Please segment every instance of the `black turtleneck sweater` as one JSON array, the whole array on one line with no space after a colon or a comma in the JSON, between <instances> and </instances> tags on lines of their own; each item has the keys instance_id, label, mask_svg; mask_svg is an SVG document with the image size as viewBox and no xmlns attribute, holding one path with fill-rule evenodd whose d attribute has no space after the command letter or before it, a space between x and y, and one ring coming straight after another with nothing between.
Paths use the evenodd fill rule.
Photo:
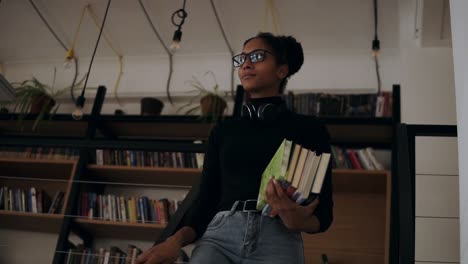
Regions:
<instances>
[{"instance_id":1,"label":"black turtleneck sweater","mask_svg":"<svg viewBox=\"0 0 468 264\"><path fill-rule=\"evenodd\" d=\"M290 111L286 111L273 120L265 121L260 121L241 119L227 119L218 122L211 131L209 136L198 194L184 219L184 225L194 228L198 239L205 231L207 226L217 211L230 210L233 204L237 200L257 199L262 173L284 138L295 141L302 146L320 153L324 152L331 153L330 140L326 127L314 117L297 114ZM328 229L333 220L332 180L331 182L332 171L330 162L320 196L320 202L314 213L320 221L320 233ZM280 96L249 99L258 109L259 104L268 103L280 104L285 103Z\"/></svg>"}]
</instances>

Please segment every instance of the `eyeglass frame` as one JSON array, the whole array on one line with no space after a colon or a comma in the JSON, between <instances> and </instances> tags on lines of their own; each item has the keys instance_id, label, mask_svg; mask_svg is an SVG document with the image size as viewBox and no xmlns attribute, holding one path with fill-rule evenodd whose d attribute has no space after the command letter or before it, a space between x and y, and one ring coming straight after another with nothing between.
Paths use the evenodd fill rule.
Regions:
<instances>
[{"instance_id":1,"label":"eyeglass frame","mask_svg":"<svg viewBox=\"0 0 468 264\"><path fill-rule=\"evenodd\" d=\"M264 52L264 56L266 53L269 53L274 56L276 55L272 52L268 50L262 49L256 49L248 53L244 53L244 52L238 54L232 57L233 65L234 68L238 68L240 67L246 62L247 58L254 64L255 63L263 62L264 61L266 56L265 55L262 61L252 62L250 55L253 53L260 51ZM242 55L246 56L246 58L243 63L238 66L235 66L234 63L237 60L233 59L239 56Z\"/></svg>"}]
</instances>

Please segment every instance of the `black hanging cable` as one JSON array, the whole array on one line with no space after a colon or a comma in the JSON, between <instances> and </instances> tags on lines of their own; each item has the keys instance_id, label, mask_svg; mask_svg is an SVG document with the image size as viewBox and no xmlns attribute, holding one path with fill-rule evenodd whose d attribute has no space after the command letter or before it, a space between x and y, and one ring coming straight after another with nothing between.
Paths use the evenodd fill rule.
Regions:
<instances>
[{"instance_id":1,"label":"black hanging cable","mask_svg":"<svg viewBox=\"0 0 468 264\"><path fill-rule=\"evenodd\" d=\"M53 35L55 38L63 48L66 51L68 51L68 49L66 45L64 43L58 36L54 30L52 28L40 11L36 5L33 0L29 0L30 3L45 25L46 25L49 30Z\"/></svg>"},{"instance_id":2,"label":"black hanging cable","mask_svg":"<svg viewBox=\"0 0 468 264\"><path fill-rule=\"evenodd\" d=\"M380 42L378 38L378 9L377 0L373 0L374 18L374 39L372 42L373 58L374 56L375 65L377 80L378 87L377 92L377 94L380 94L381 90L381 82L379 65L378 56L380 49Z\"/></svg>"},{"instance_id":3,"label":"black hanging cable","mask_svg":"<svg viewBox=\"0 0 468 264\"><path fill-rule=\"evenodd\" d=\"M158 31L154 25L142 1L143 0L139 0L139 3L146 18L152 30L167 53L169 57L169 72L166 84L166 91L169 102L173 105L172 96L171 98L170 91L170 86L172 78L173 68L173 55L167 47L163 40Z\"/></svg>"},{"instance_id":4,"label":"black hanging cable","mask_svg":"<svg viewBox=\"0 0 468 264\"><path fill-rule=\"evenodd\" d=\"M36 13L41 19L51 33L55 38L57 41L63 48L67 53L68 49L64 43L59 37L53 29L40 11L36 5L33 0L29 0L29 2L35 11ZM78 75L78 60L77 58L73 58L74 62L74 67L75 67L74 71L74 75L70 90L70 95L73 102L76 103L76 99L74 95L74 90L76 83Z\"/></svg>"},{"instance_id":5,"label":"black hanging cable","mask_svg":"<svg viewBox=\"0 0 468 264\"><path fill-rule=\"evenodd\" d=\"M176 50L180 48L180 43L182 36L182 26L184 23L188 15L185 9L186 4L186 0L183 1L183 6L182 8L175 11L172 15L171 20L173 25L177 27L177 28L174 33L172 41L171 48L175 53ZM178 22L175 21L176 16L181 20Z\"/></svg>"},{"instance_id":6,"label":"black hanging cable","mask_svg":"<svg viewBox=\"0 0 468 264\"><path fill-rule=\"evenodd\" d=\"M108 1L104 16L100 30L96 44L92 55L88 70L83 88L80 96L83 97L84 97L85 92L90 74L94 59L97 49L99 45L100 40L104 27L105 23L108 13L110 5L112 0L108 0Z\"/></svg>"},{"instance_id":7,"label":"black hanging cable","mask_svg":"<svg viewBox=\"0 0 468 264\"><path fill-rule=\"evenodd\" d=\"M229 50L231 58L234 56L234 52L227 38L224 28L222 24L216 8L213 0L210 0L211 5L217 21L219 26L224 40ZM234 90L234 68L232 62L231 65L231 96L234 100L235 99Z\"/></svg>"},{"instance_id":8,"label":"black hanging cable","mask_svg":"<svg viewBox=\"0 0 468 264\"><path fill-rule=\"evenodd\" d=\"M171 19L174 26L178 27L178 30L181 30L182 25L183 25L188 14L187 13L185 10L186 2L186 0L184 0L183 5L183 6L181 9L177 10L173 13ZM176 22L175 19L176 16L180 18L181 19L179 23Z\"/></svg>"}]
</instances>

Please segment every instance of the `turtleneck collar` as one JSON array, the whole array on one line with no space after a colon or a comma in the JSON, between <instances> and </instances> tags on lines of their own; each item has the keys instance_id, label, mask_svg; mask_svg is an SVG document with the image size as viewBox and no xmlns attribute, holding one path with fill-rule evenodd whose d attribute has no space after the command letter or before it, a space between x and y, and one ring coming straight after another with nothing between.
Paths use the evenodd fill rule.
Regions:
<instances>
[{"instance_id":1,"label":"turtleneck collar","mask_svg":"<svg viewBox=\"0 0 468 264\"><path fill-rule=\"evenodd\" d=\"M284 103L284 101L281 96L273 96L269 97L251 98L247 101L257 107L258 106L262 104L269 103L276 104L276 105Z\"/></svg>"}]
</instances>

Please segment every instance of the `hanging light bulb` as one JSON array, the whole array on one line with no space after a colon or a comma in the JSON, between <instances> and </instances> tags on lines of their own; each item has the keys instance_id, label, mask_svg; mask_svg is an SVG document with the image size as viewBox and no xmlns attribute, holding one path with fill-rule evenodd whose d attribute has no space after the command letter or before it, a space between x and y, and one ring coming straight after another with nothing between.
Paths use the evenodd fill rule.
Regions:
<instances>
[{"instance_id":1,"label":"hanging light bulb","mask_svg":"<svg viewBox=\"0 0 468 264\"><path fill-rule=\"evenodd\" d=\"M68 50L67 53L63 66L66 69L70 69L72 67L74 58L74 52L73 48L72 48Z\"/></svg>"},{"instance_id":2,"label":"hanging light bulb","mask_svg":"<svg viewBox=\"0 0 468 264\"><path fill-rule=\"evenodd\" d=\"M180 49L180 45L182 34L181 28L185 21L188 15L185 9L186 1L187 0L184 0L182 8L174 12L171 18L173 25L177 27L177 29L174 33L173 37L173 41L171 45L170 44L170 48L173 53ZM176 17L177 17L181 20L178 22L176 22Z\"/></svg>"},{"instance_id":3,"label":"hanging light bulb","mask_svg":"<svg viewBox=\"0 0 468 264\"><path fill-rule=\"evenodd\" d=\"M85 101L85 97L82 95L80 95L77 99L76 103L76 107L72 114L73 119L77 120L81 120L83 116L83 109Z\"/></svg>"},{"instance_id":4,"label":"hanging light bulb","mask_svg":"<svg viewBox=\"0 0 468 264\"><path fill-rule=\"evenodd\" d=\"M170 49L174 52L176 52L179 48L180 50L180 44L182 33L183 32L179 29L178 29L174 32L173 41L170 47Z\"/></svg>"}]
</instances>

